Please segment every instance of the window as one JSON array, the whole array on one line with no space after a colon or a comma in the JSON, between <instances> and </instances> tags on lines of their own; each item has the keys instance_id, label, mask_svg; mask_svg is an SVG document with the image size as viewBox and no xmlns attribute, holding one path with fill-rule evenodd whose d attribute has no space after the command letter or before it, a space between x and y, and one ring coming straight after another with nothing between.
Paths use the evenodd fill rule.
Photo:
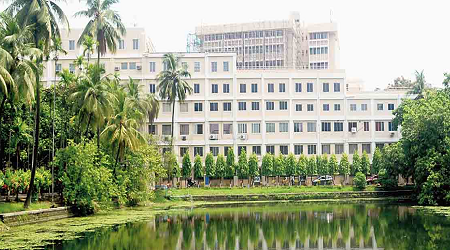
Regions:
<instances>
[{"instance_id":1,"label":"window","mask_svg":"<svg viewBox=\"0 0 450 250\"><path fill-rule=\"evenodd\" d=\"M343 154L344 152L344 145L342 144L335 144L335 154Z\"/></svg>"},{"instance_id":2,"label":"window","mask_svg":"<svg viewBox=\"0 0 450 250\"><path fill-rule=\"evenodd\" d=\"M304 132L303 131L303 126L301 125L304 125L300 122L294 122L294 133Z\"/></svg>"},{"instance_id":3,"label":"window","mask_svg":"<svg viewBox=\"0 0 450 250\"><path fill-rule=\"evenodd\" d=\"M395 131L393 124L393 122L388 122L388 130L392 132L393 131Z\"/></svg>"},{"instance_id":4,"label":"window","mask_svg":"<svg viewBox=\"0 0 450 250\"><path fill-rule=\"evenodd\" d=\"M274 91L274 84L272 83L268 83L268 91L269 93L273 93Z\"/></svg>"},{"instance_id":5,"label":"window","mask_svg":"<svg viewBox=\"0 0 450 250\"><path fill-rule=\"evenodd\" d=\"M223 111L231 111L231 102L224 102L223 105Z\"/></svg>"},{"instance_id":6,"label":"window","mask_svg":"<svg viewBox=\"0 0 450 250\"><path fill-rule=\"evenodd\" d=\"M218 84L213 84L211 85L212 89L211 88L212 92L213 93L218 93Z\"/></svg>"},{"instance_id":7,"label":"window","mask_svg":"<svg viewBox=\"0 0 450 250\"><path fill-rule=\"evenodd\" d=\"M194 103L194 111L197 112L202 112L203 110L203 103Z\"/></svg>"},{"instance_id":8,"label":"window","mask_svg":"<svg viewBox=\"0 0 450 250\"><path fill-rule=\"evenodd\" d=\"M266 133L274 133L275 131L275 123L266 123Z\"/></svg>"},{"instance_id":9,"label":"window","mask_svg":"<svg viewBox=\"0 0 450 250\"><path fill-rule=\"evenodd\" d=\"M310 145L306 146L308 147L308 154L316 154L317 152L317 145Z\"/></svg>"},{"instance_id":10,"label":"window","mask_svg":"<svg viewBox=\"0 0 450 250\"><path fill-rule=\"evenodd\" d=\"M376 143L376 148L379 148L377 149L382 150L384 147L384 143Z\"/></svg>"},{"instance_id":11,"label":"window","mask_svg":"<svg viewBox=\"0 0 450 250\"><path fill-rule=\"evenodd\" d=\"M356 104L350 104L350 111L356 111L357 109Z\"/></svg>"},{"instance_id":12,"label":"window","mask_svg":"<svg viewBox=\"0 0 450 250\"><path fill-rule=\"evenodd\" d=\"M274 102L272 101L267 101L266 104L266 110L274 110Z\"/></svg>"},{"instance_id":13,"label":"window","mask_svg":"<svg viewBox=\"0 0 450 250\"><path fill-rule=\"evenodd\" d=\"M164 71L168 70L168 63L164 61L163 64L163 69Z\"/></svg>"},{"instance_id":14,"label":"window","mask_svg":"<svg viewBox=\"0 0 450 250\"><path fill-rule=\"evenodd\" d=\"M253 93L257 93L258 91L258 85L254 83L255 84L251 84L251 92Z\"/></svg>"},{"instance_id":15,"label":"window","mask_svg":"<svg viewBox=\"0 0 450 250\"><path fill-rule=\"evenodd\" d=\"M219 124L215 123L211 123L210 126L210 134L219 134Z\"/></svg>"},{"instance_id":16,"label":"window","mask_svg":"<svg viewBox=\"0 0 450 250\"><path fill-rule=\"evenodd\" d=\"M364 131L369 131L370 129L370 122L364 122Z\"/></svg>"},{"instance_id":17,"label":"window","mask_svg":"<svg viewBox=\"0 0 450 250\"><path fill-rule=\"evenodd\" d=\"M279 91L280 93L284 93L286 91L285 84L286 83L279 83Z\"/></svg>"},{"instance_id":18,"label":"window","mask_svg":"<svg viewBox=\"0 0 450 250\"><path fill-rule=\"evenodd\" d=\"M203 124L196 124L195 127L195 134L199 135L203 134Z\"/></svg>"},{"instance_id":19,"label":"window","mask_svg":"<svg viewBox=\"0 0 450 250\"><path fill-rule=\"evenodd\" d=\"M376 127L376 131L384 131L384 122L377 122L375 123Z\"/></svg>"},{"instance_id":20,"label":"window","mask_svg":"<svg viewBox=\"0 0 450 250\"><path fill-rule=\"evenodd\" d=\"M232 134L232 124L223 124L223 134Z\"/></svg>"},{"instance_id":21,"label":"window","mask_svg":"<svg viewBox=\"0 0 450 250\"><path fill-rule=\"evenodd\" d=\"M194 62L194 72L200 72L200 62Z\"/></svg>"},{"instance_id":22,"label":"window","mask_svg":"<svg viewBox=\"0 0 450 250\"><path fill-rule=\"evenodd\" d=\"M322 122L322 132L330 132L331 130L331 122Z\"/></svg>"},{"instance_id":23,"label":"window","mask_svg":"<svg viewBox=\"0 0 450 250\"><path fill-rule=\"evenodd\" d=\"M316 122L308 122L307 125L307 132L316 132Z\"/></svg>"},{"instance_id":24,"label":"window","mask_svg":"<svg viewBox=\"0 0 450 250\"><path fill-rule=\"evenodd\" d=\"M266 153L270 153L270 154L274 155L275 151L275 149L273 145L267 145L266 148Z\"/></svg>"},{"instance_id":25,"label":"window","mask_svg":"<svg viewBox=\"0 0 450 250\"><path fill-rule=\"evenodd\" d=\"M252 123L252 133L257 134L261 133L260 132L260 128L261 130L260 125L261 127L260 123Z\"/></svg>"},{"instance_id":26,"label":"window","mask_svg":"<svg viewBox=\"0 0 450 250\"><path fill-rule=\"evenodd\" d=\"M138 50L139 48L139 40L137 39L133 39L133 50Z\"/></svg>"},{"instance_id":27,"label":"window","mask_svg":"<svg viewBox=\"0 0 450 250\"><path fill-rule=\"evenodd\" d=\"M288 146L286 145L280 145L280 154L287 155L288 153Z\"/></svg>"},{"instance_id":28,"label":"window","mask_svg":"<svg viewBox=\"0 0 450 250\"><path fill-rule=\"evenodd\" d=\"M300 83L295 83L295 92L302 92L302 84Z\"/></svg>"},{"instance_id":29,"label":"window","mask_svg":"<svg viewBox=\"0 0 450 250\"><path fill-rule=\"evenodd\" d=\"M69 72L73 74L74 72L75 74L75 64L69 64Z\"/></svg>"},{"instance_id":30,"label":"window","mask_svg":"<svg viewBox=\"0 0 450 250\"><path fill-rule=\"evenodd\" d=\"M225 83L224 85L223 83L223 93L230 93L230 88L229 84Z\"/></svg>"},{"instance_id":31,"label":"window","mask_svg":"<svg viewBox=\"0 0 450 250\"><path fill-rule=\"evenodd\" d=\"M296 106L296 111L302 111L302 104L296 104L296 105L295 108Z\"/></svg>"},{"instance_id":32,"label":"window","mask_svg":"<svg viewBox=\"0 0 450 250\"><path fill-rule=\"evenodd\" d=\"M171 135L171 125L162 125L162 135Z\"/></svg>"},{"instance_id":33,"label":"window","mask_svg":"<svg viewBox=\"0 0 450 250\"><path fill-rule=\"evenodd\" d=\"M224 72L228 72L229 70L229 62L223 62L223 70Z\"/></svg>"},{"instance_id":34,"label":"window","mask_svg":"<svg viewBox=\"0 0 450 250\"><path fill-rule=\"evenodd\" d=\"M238 102L238 109L241 111L245 111L246 109L246 102Z\"/></svg>"},{"instance_id":35,"label":"window","mask_svg":"<svg viewBox=\"0 0 450 250\"><path fill-rule=\"evenodd\" d=\"M224 155L225 157L229 154L228 153L229 150L233 151L232 147L228 146L224 146Z\"/></svg>"},{"instance_id":36,"label":"window","mask_svg":"<svg viewBox=\"0 0 450 250\"><path fill-rule=\"evenodd\" d=\"M334 92L340 92L340 83L334 83Z\"/></svg>"},{"instance_id":37,"label":"window","mask_svg":"<svg viewBox=\"0 0 450 250\"><path fill-rule=\"evenodd\" d=\"M394 104L390 103L389 105L388 103L388 110L394 110L395 109Z\"/></svg>"},{"instance_id":38,"label":"window","mask_svg":"<svg viewBox=\"0 0 450 250\"><path fill-rule=\"evenodd\" d=\"M330 145L328 144L323 144L322 147L322 154L327 154L329 155L331 151L330 149Z\"/></svg>"},{"instance_id":39,"label":"window","mask_svg":"<svg viewBox=\"0 0 450 250\"><path fill-rule=\"evenodd\" d=\"M329 104L323 104L323 111L329 111Z\"/></svg>"},{"instance_id":40,"label":"window","mask_svg":"<svg viewBox=\"0 0 450 250\"><path fill-rule=\"evenodd\" d=\"M358 152L358 144L349 144L349 154L355 154L355 152Z\"/></svg>"},{"instance_id":41,"label":"window","mask_svg":"<svg viewBox=\"0 0 450 250\"><path fill-rule=\"evenodd\" d=\"M368 105L366 104L361 104L361 111L367 111Z\"/></svg>"},{"instance_id":42,"label":"window","mask_svg":"<svg viewBox=\"0 0 450 250\"><path fill-rule=\"evenodd\" d=\"M219 153L219 147L210 147L210 152L211 152L213 156L217 156Z\"/></svg>"},{"instance_id":43,"label":"window","mask_svg":"<svg viewBox=\"0 0 450 250\"><path fill-rule=\"evenodd\" d=\"M284 132L289 132L289 123L279 123L279 132L286 133Z\"/></svg>"},{"instance_id":44,"label":"window","mask_svg":"<svg viewBox=\"0 0 450 250\"><path fill-rule=\"evenodd\" d=\"M189 135L189 124L180 124L180 135Z\"/></svg>"},{"instance_id":45,"label":"window","mask_svg":"<svg viewBox=\"0 0 450 250\"><path fill-rule=\"evenodd\" d=\"M313 92L314 91L313 88L313 83L307 83L307 92Z\"/></svg>"},{"instance_id":46,"label":"window","mask_svg":"<svg viewBox=\"0 0 450 250\"><path fill-rule=\"evenodd\" d=\"M182 68L187 70L188 68L188 63L186 62L182 62Z\"/></svg>"},{"instance_id":47,"label":"window","mask_svg":"<svg viewBox=\"0 0 450 250\"><path fill-rule=\"evenodd\" d=\"M259 102L252 102L252 110L259 110Z\"/></svg>"},{"instance_id":48,"label":"window","mask_svg":"<svg viewBox=\"0 0 450 250\"><path fill-rule=\"evenodd\" d=\"M75 50L75 40L69 40L69 50Z\"/></svg>"},{"instance_id":49,"label":"window","mask_svg":"<svg viewBox=\"0 0 450 250\"><path fill-rule=\"evenodd\" d=\"M252 149L252 153L256 154L257 155L261 155L261 146L253 146Z\"/></svg>"},{"instance_id":50,"label":"window","mask_svg":"<svg viewBox=\"0 0 450 250\"><path fill-rule=\"evenodd\" d=\"M357 122L348 122L348 131L351 132L352 132L352 130L354 127L357 131Z\"/></svg>"},{"instance_id":51,"label":"window","mask_svg":"<svg viewBox=\"0 0 450 250\"><path fill-rule=\"evenodd\" d=\"M343 130L343 122L334 122L334 131L337 132L342 132Z\"/></svg>"},{"instance_id":52,"label":"window","mask_svg":"<svg viewBox=\"0 0 450 250\"><path fill-rule=\"evenodd\" d=\"M239 123L238 126L238 133L241 134L246 134L247 132L247 124L245 123Z\"/></svg>"},{"instance_id":53,"label":"window","mask_svg":"<svg viewBox=\"0 0 450 250\"><path fill-rule=\"evenodd\" d=\"M323 83L323 92L329 92L329 83Z\"/></svg>"},{"instance_id":54,"label":"window","mask_svg":"<svg viewBox=\"0 0 450 250\"><path fill-rule=\"evenodd\" d=\"M200 93L200 84L194 84L194 93Z\"/></svg>"},{"instance_id":55,"label":"window","mask_svg":"<svg viewBox=\"0 0 450 250\"><path fill-rule=\"evenodd\" d=\"M128 63L124 62L122 63L121 64L121 70L127 70L128 68Z\"/></svg>"},{"instance_id":56,"label":"window","mask_svg":"<svg viewBox=\"0 0 450 250\"><path fill-rule=\"evenodd\" d=\"M163 112L167 113L165 112L171 112L171 104L169 103L163 103Z\"/></svg>"},{"instance_id":57,"label":"window","mask_svg":"<svg viewBox=\"0 0 450 250\"><path fill-rule=\"evenodd\" d=\"M180 156L184 156L185 154L189 154L189 147L180 147Z\"/></svg>"},{"instance_id":58,"label":"window","mask_svg":"<svg viewBox=\"0 0 450 250\"><path fill-rule=\"evenodd\" d=\"M371 144L362 144L362 151L368 153L366 154L371 154Z\"/></svg>"},{"instance_id":59,"label":"window","mask_svg":"<svg viewBox=\"0 0 450 250\"><path fill-rule=\"evenodd\" d=\"M210 111L218 111L218 103L217 102L214 102L210 103Z\"/></svg>"},{"instance_id":60,"label":"window","mask_svg":"<svg viewBox=\"0 0 450 250\"><path fill-rule=\"evenodd\" d=\"M194 147L194 153L195 157L196 155L203 156L203 147Z\"/></svg>"},{"instance_id":61,"label":"window","mask_svg":"<svg viewBox=\"0 0 450 250\"><path fill-rule=\"evenodd\" d=\"M185 113L189 111L189 107L188 103L180 103L180 112Z\"/></svg>"},{"instance_id":62,"label":"window","mask_svg":"<svg viewBox=\"0 0 450 250\"><path fill-rule=\"evenodd\" d=\"M130 62L129 65L129 69L131 69L135 70L137 67L136 62Z\"/></svg>"},{"instance_id":63,"label":"window","mask_svg":"<svg viewBox=\"0 0 450 250\"><path fill-rule=\"evenodd\" d=\"M384 109L384 105L382 104L377 104L377 109L378 111L382 111Z\"/></svg>"},{"instance_id":64,"label":"window","mask_svg":"<svg viewBox=\"0 0 450 250\"><path fill-rule=\"evenodd\" d=\"M280 101L279 104L279 109L282 110L287 110L288 108L287 101Z\"/></svg>"},{"instance_id":65,"label":"window","mask_svg":"<svg viewBox=\"0 0 450 250\"><path fill-rule=\"evenodd\" d=\"M311 112L314 111L314 105L312 104L307 104L307 111Z\"/></svg>"},{"instance_id":66,"label":"window","mask_svg":"<svg viewBox=\"0 0 450 250\"><path fill-rule=\"evenodd\" d=\"M303 154L303 145L294 145L294 153L295 155L299 155Z\"/></svg>"},{"instance_id":67,"label":"window","mask_svg":"<svg viewBox=\"0 0 450 250\"><path fill-rule=\"evenodd\" d=\"M151 72L155 72L156 70L156 63L154 62L149 62L150 73Z\"/></svg>"},{"instance_id":68,"label":"window","mask_svg":"<svg viewBox=\"0 0 450 250\"><path fill-rule=\"evenodd\" d=\"M334 104L334 111L340 111L341 109L341 108L340 104Z\"/></svg>"},{"instance_id":69,"label":"window","mask_svg":"<svg viewBox=\"0 0 450 250\"><path fill-rule=\"evenodd\" d=\"M154 124L150 125L148 125L148 128L149 134L156 135L157 133L157 126Z\"/></svg>"},{"instance_id":70,"label":"window","mask_svg":"<svg viewBox=\"0 0 450 250\"><path fill-rule=\"evenodd\" d=\"M211 62L211 72L217 72L217 62Z\"/></svg>"},{"instance_id":71,"label":"window","mask_svg":"<svg viewBox=\"0 0 450 250\"><path fill-rule=\"evenodd\" d=\"M240 93L246 93L246 84L242 84L241 82L240 87Z\"/></svg>"}]
</instances>

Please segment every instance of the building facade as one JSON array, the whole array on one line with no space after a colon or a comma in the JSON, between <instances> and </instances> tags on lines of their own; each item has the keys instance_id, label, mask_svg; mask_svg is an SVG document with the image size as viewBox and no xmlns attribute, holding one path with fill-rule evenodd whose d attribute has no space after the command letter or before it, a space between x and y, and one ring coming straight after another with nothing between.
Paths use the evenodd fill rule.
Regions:
<instances>
[{"instance_id":1,"label":"building facade","mask_svg":"<svg viewBox=\"0 0 450 250\"><path fill-rule=\"evenodd\" d=\"M241 69L291 68L294 69L335 69L339 68L339 43L336 23L326 23L309 25L301 24L298 12L293 12L287 20L232 24L214 25L204 25L196 27L195 33L200 40L200 44L199 51L212 53L223 52L233 52L237 54L236 61L236 68Z\"/></svg>"}]
</instances>

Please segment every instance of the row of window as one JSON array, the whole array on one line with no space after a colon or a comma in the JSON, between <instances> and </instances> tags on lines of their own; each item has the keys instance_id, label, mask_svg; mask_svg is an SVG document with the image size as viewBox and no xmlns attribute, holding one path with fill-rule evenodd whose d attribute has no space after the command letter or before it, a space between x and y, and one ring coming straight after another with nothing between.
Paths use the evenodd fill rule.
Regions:
<instances>
[{"instance_id":1,"label":"row of window","mask_svg":"<svg viewBox=\"0 0 450 250\"><path fill-rule=\"evenodd\" d=\"M270 30L266 31L255 31L241 32L237 32L221 34L217 34L205 35L204 40L207 41L213 41L225 39L226 40L231 39L252 38L272 37L275 36L283 36L283 30Z\"/></svg>"},{"instance_id":2,"label":"row of window","mask_svg":"<svg viewBox=\"0 0 450 250\"><path fill-rule=\"evenodd\" d=\"M328 54L328 47L313 47L315 48L310 48L310 55L323 54Z\"/></svg>"},{"instance_id":3,"label":"row of window","mask_svg":"<svg viewBox=\"0 0 450 250\"><path fill-rule=\"evenodd\" d=\"M139 39L134 39L132 40L133 46L133 50L139 50ZM75 44L75 40L69 40L69 50L75 50L76 48ZM125 42L122 38L120 41L119 39L119 50L121 50L125 49Z\"/></svg>"}]
</instances>

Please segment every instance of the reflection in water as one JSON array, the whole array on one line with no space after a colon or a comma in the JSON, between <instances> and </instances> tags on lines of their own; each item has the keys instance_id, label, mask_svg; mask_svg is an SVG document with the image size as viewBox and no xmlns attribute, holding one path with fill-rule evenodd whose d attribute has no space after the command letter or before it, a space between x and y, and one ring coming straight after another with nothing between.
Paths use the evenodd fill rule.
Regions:
<instances>
[{"instance_id":1,"label":"reflection in water","mask_svg":"<svg viewBox=\"0 0 450 250\"><path fill-rule=\"evenodd\" d=\"M119 250L131 249L136 250L258 250L272 249L276 250L313 249L444 249L450 248L450 219L417 213L414 209L406 206L394 206L370 204L362 205L315 205L311 204L299 205L294 205L201 209L156 217L153 221L129 224L111 229L102 229L82 239L66 242L55 248L67 250L72 249L88 250L92 249Z\"/></svg>"}]
</instances>

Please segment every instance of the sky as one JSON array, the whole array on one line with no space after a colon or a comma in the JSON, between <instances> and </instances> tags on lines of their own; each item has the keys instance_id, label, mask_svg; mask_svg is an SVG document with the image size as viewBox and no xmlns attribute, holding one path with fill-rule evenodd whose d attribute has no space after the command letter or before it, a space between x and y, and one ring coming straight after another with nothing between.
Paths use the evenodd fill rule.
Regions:
<instances>
[{"instance_id":1,"label":"sky","mask_svg":"<svg viewBox=\"0 0 450 250\"><path fill-rule=\"evenodd\" d=\"M437 87L442 86L443 72L450 72L450 38L448 12L450 8L450 1L444 0L414 1L392 0L388 1L382 0L373 1L359 0L308 1L304 0L289 1L285 0L267 1L239 0L216 1L132 0L122 0L113 7L120 14L124 23L128 26L144 27L158 52L185 51L187 35L194 32L197 25L232 23L288 19L290 11L298 11L302 22L306 24L328 22L332 21L337 23L340 46L340 68L345 69L348 78L359 78L363 80L367 91L377 88L384 88L398 76L414 79L415 70L424 71L426 81ZM83 27L88 20L72 17L75 12L86 8L85 1L67 0L67 4L59 3L70 19L71 27ZM3 10L5 4L0 4Z\"/></svg>"}]
</instances>

